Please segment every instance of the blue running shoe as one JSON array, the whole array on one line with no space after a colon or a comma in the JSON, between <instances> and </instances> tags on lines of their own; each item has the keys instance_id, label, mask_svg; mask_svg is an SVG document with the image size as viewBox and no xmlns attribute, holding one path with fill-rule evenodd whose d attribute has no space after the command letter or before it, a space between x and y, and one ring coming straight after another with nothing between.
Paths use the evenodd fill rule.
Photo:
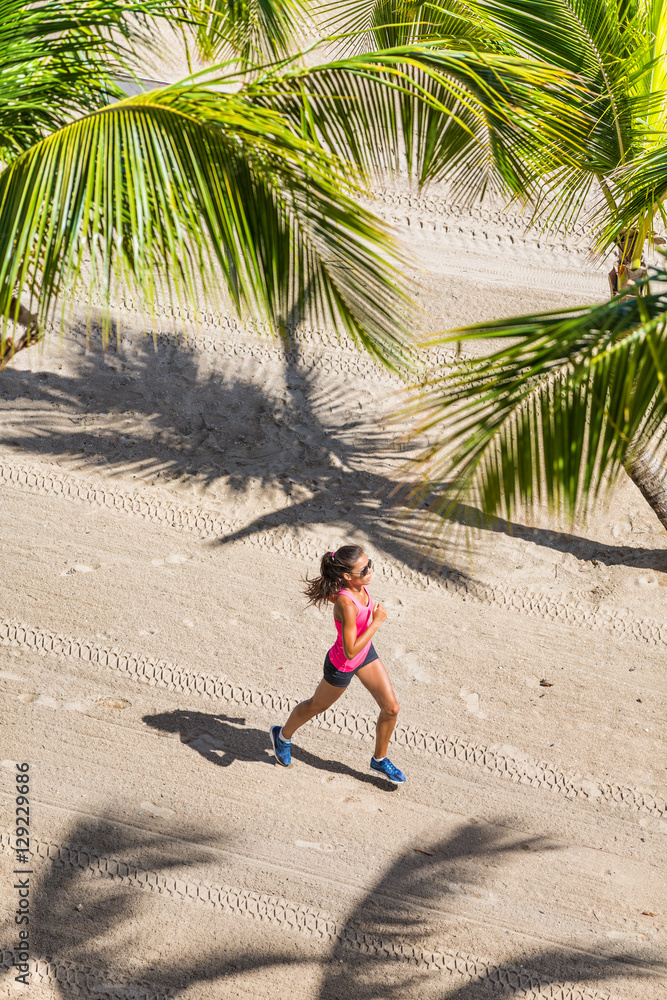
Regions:
<instances>
[{"instance_id":1,"label":"blue running shoe","mask_svg":"<svg viewBox=\"0 0 667 1000\"><path fill-rule=\"evenodd\" d=\"M406 777L401 770L391 763L391 761L386 757L379 761L373 756L370 763L370 771L385 778L391 782L396 784L400 784L406 782Z\"/></svg>"},{"instance_id":2,"label":"blue running shoe","mask_svg":"<svg viewBox=\"0 0 667 1000\"><path fill-rule=\"evenodd\" d=\"M270 735L276 759L280 765L287 767L291 767L291 743L280 738L281 726L275 725L270 728Z\"/></svg>"}]
</instances>

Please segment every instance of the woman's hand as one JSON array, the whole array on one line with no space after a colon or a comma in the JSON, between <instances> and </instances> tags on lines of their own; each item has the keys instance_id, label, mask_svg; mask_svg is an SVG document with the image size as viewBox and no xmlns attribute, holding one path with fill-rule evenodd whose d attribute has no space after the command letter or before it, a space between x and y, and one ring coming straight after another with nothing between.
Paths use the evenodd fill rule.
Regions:
<instances>
[{"instance_id":1,"label":"woman's hand","mask_svg":"<svg viewBox=\"0 0 667 1000\"><path fill-rule=\"evenodd\" d=\"M373 623L379 626L381 624L385 621L387 617L387 613L381 603L379 602L375 604L372 617Z\"/></svg>"}]
</instances>

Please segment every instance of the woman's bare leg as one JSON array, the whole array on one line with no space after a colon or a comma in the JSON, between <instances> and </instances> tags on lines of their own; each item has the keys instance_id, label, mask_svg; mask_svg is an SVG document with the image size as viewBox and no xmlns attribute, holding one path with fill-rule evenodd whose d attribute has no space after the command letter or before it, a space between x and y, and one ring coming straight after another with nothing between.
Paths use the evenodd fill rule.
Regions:
<instances>
[{"instance_id":1,"label":"woman's bare leg","mask_svg":"<svg viewBox=\"0 0 667 1000\"><path fill-rule=\"evenodd\" d=\"M282 737L289 741L295 731L315 716L325 711L339 699L346 689L345 687L338 687L330 684L322 678L313 696L297 705L282 728Z\"/></svg>"},{"instance_id":2,"label":"woman's bare leg","mask_svg":"<svg viewBox=\"0 0 667 1000\"><path fill-rule=\"evenodd\" d=\"M357 671L357 676L374 698L381 709L376 726L376 733L375 756L376 760L383 758L387 753L389 741L396 724L399 708L387 671L380 659L377 659Z\"/></svg>"}]
</instances>

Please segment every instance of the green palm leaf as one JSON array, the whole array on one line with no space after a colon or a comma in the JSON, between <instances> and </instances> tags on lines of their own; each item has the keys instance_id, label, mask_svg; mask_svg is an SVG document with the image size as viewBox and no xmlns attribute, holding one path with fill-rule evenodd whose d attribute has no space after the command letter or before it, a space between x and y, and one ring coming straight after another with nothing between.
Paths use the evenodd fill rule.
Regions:
<instances>
[{"instance_id":1,"label":"green palm leaf","mask_svg":"<svg viewBox=\"0 0 667 1000\"><path fill-rule=\"evenodd\" d=\"M295 49L297 41L309 23L308 5L300 0L182 0L196 23L195 35L200 52L206 60L213 62L237 56L243 65L249 66L270 59L280 59Z\"/></svg>"},{"instance_id":2,"label":"green palm leaf","mask_svg":"<svg viewBox=\"0 0 667 1000\"><path fill-rule=\"evenodd\" d=\"M496 26L516 54L543 61L579 75L586 84L585 110L591 123L584 151L577 164L559 162L557 147L545 147L544 155L534 160L533 183L527 190L546 223L553 225L572 225L589 205L591 187L601 185L598 206L589 218L601 234L623 193L616 184L617 172L661 141L667 127L667 102L663 80L667 64L667 5L662 1L612 4L599 0L470 0L471 7ZM610 244L601 239L600 250Z\"/></svg>"},{"instance_id":3,"label":"green palm leaf","mask_svg":"<svg viewBox=\"0 0 667 1000\"><path fill-rule=\"evenodd\" d=\"M470 150L484 168L491 161L503 183L515 189L521 184L519 146L549 134L551 103L561 101L548 90L561 84L563 74L503 57L450 52L427 46L404 48L306 69L293 63L263 72L235 94L228 91L239 79L215 70L207 86L188 82L113 104L55 132L17 158L0 179L0 304L5 321L17 319L20 304L44 318L84 280L83 260L88 258L92 293L107 306L126 287L151 308L159 296L215 303L223 286L238 309L265 318L282 332L308 312L316 323L332 322L389 365L405 361L407 299L400 274L401 256L384 226L356 202L355 180L378 163L389 138L399 151L401 141L422 181L437 171L470 168ZM516 108L516 94L533 92L536 79L544 82L546 98L536 97L529 112ZM424 141L412 137L421 130L421 104L432 112ZM554 118L558 142L562 119L560 105Z\"/></svg>"},{"instance_id":4,"label":"green palm leaf","mask_svg":"<svg viewBox=\"0 0 667 1000\"><path fill-rule=\"evenodd\" d=\"M462 0L339 0L320 6L318 13L318 20L323 29L338 39L339 49L359 53L417 44L424 42L450 40L454 49L465 48L465 41L475 47L496 51L498 47L498 33L488 29L475 10Z\"/></svg>"},{"instance_id":5,"label":"green palm leaf","mask_svg":"<svg viewBox=\"0 0 667 1000\"><path fill-rule=\"evenodd\" d=\"M0 160L5 162L76 117L102 108L112 99L125 96L117 82L119 78L133 75L137 68L137 50L155 45L155 21L159 19L162 32L168 24L174 29L190 18L184 0L36 0L0 0Z\"/></svg>"},{"instance_id":6,"label":"green palm leaf","mask_svg":"<svg viewBox=\"0 0 667 1000\"><path fill-rule=\"evenodd\" d=\"M16 318L17 303L39 311L43 321L85 278L94 295L107 305L127 288L150 309L159 295L215 306L222 285L239 310L261 316L284 332L306 309L316 323L331 321L388 364L397 364L404 354L406 301L396 264L401 258L383 225L353 200L354 191L336 159L294 132L277 112L255 106L243 96L189 86L175 86L123 101L63 128L18 157L0 177L0 302L5 321Z\"/></svg>"},{"instance_id":7,"label":"green palm leaf","mask_svg":"<svg viewBox=\"0 0 667 1000\"><path fill-rule=\"evenodd\" d=\"M280 109L296 126L305 129L314 141L360 167L366 176L401 170L403 162L420 184L444 178L460 183L459 192L467 198L478 197L490 184L510 194L524 190L529 181L525 166L547 146L559 149L560 161L574 163L589 126L578 107L578 87L565 72L536 62L527 65L524 60L492 53L452 51L436 44L408 46L345 58L306 68L292 66L260 77L248 90L260 104Z\"/></svg>"},{"instance_id":8,"label":"green palm leaf","mask_svg":"<svg viewBox=\"0 0 667 1000\"><path fill-rule=\"evenodd\" d=\"M0 157L5 161L28 148L48 132L60 127L74 116L101 107L115 89L112 77L127 49L130 15L137 6L114 0L104 6L76 0L72 3L48 2L29 4L21 0L1 0L0 5ZM112 28L118 33L112 45L108 36ZM135 23L134 32L139 35L139 25Z\"/></svg>"},{"instance_id":9,"label":"green palm leaf","mask_svg":"<svg viewBox=\"0 0 667 1000\"><path fill-rule=\"evenodd\" d=\"M661 217L663 225L667 224L667 213L664 206L667 195L667 135L661 145L638 156L631 163L615 172L614 181L621 194L616 210L604 220L605 224L601 231L598 243L601 250L615 242L618 234L622 229L637 226L638 220L647 234L651 234L656 213Z\"/></svg>"},{"instance_id":10,"label":"green palm leaf","mask_svg":"<svg viewBox=\"0 0 667 1000\"><path fill-rule=\"evenodd\" d=\"M667 292L641 298L615 299L600 306L509 319L459 330L448 339L467 340L511 339L512 343L486 357L463 362L429 380L417 393L410 411L421 419L414 435L428 433L433 441L418 460L425 481L414 493L419 499L436 494L433 507L446 518L460 519L471 500L485 516L501 515L511 519L518 506L529 513L543 502L573 518L584 515L603 487L614 483L622 466L647 447L659 448L667 432Z\"/></svg>"}]
</instances>

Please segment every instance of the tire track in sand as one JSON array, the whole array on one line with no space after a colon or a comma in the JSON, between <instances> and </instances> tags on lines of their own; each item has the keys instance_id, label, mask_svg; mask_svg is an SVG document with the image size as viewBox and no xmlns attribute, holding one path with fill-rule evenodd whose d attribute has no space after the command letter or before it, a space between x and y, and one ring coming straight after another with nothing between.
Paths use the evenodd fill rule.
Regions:
<instances>
[{"instance_id":1,"label":"tire track in sand","mask_svg":"<svg viewBox=\"0 0 667 1000\"><path fill-rule=\"evenodd\" d=\"M199 697L216 699L282 714L288 714L298 701L275 692L259 690L233 683L225 677L200 672L148 656L123 651L21 624L0 620L0 644L44 655L63 655L109 668L148 685ZM578 774L564 772L548 762L518 759L502 751L466 740L460 737L428 732L420 728L399 724L392 737L399 745L416 752L452 759L481 768L489 774L524 785L557 793L567 798L598 802L661 818L667 813L666 799L655 791L614 782L587 779ZM352 710L334 707L312 721L318 728L363 739L374 740L376 718Z\"/></svg>"},{"instance_id":2,"label":"tire track in sand","mask_svg":"<svg viewBox=\"0 0 667 1000\"><path fill-rule=\"evenodd\" d=\"M134 516L196 535L202 540L223 540L236 532L238 543L288 557L317 561L327 546L326 542L286 526L270 529L259 529L244 535L247 525L225 519L220 512L197 505L190 505L147 492L127 491L101 480L95 482L57 471L45 471L43 467L11 464L4 460L0 464L0 484L14 487L38 495L63 498ZM600 631L626 641L635 641L653 646L667 646L667 625L649 618L635 618L629 611L568 601L564 596L551 596L523 588L518 589L477 582L452 569L441 573L413 569L382 553L378 573L383 579L422 589L437 586L462 598L548 621L560 622L590 631Z\"/></svg>"},{"instance_id":3,"label":"tire track in sand","mask_svg":"<svg viewBox=\"0 0 667 1000\"><path fill-rule=\"evenodd\" d=\"M389 215L394 225L436 230L457 235L476 242L484 242L519 255L540 251L544 254L556 254L571 257L581 273L582 264L588 258L593 240L592 227L581 224L572 227L571 231L542 229L539 224L528 225L525 217L519 213L483 206L463 208L452 199L430 192L414 193L383 187L374 187L367 202L379 215ZM589 264L588 273L593 271Z\"/></svg>"},{"instance_id":4,"label":"tire track in sand","mask_svg":"<svg viewBox=\"0 0 667 1000\"><path fill-rule=\"evenodd\" d=\"M389 386L400 387L405 384L403 380L378 364L367 354L356 348L349 338L338 338L329 331L312 328L299 328L294 337L297 348L285 349L276 339L268 328L259 323L248 322L242 323L233 317L184 309L181 314L167 310L158 310L165 320L175 325L179 322L187 329L182 332L161 330L150 336L161 344L217 356L226 361L256 362L257 366L276 365L297 365L307 372L313 371L336 378L343 372L349 376ZM457 356L454 349L441 348L433 355L443 362L453 362ZM129 331L122 334L122 342L141 343L141 338L149 335ZM69 341L85 344L88 338L74 330L67 335ZM140 317L140 313L125 303L124 311Z\"/></svg>"},{"instance_id":5,"label":"tire track in sand","mask_svg":"<svg viewBox=\"0 0 667 1000\"><path fill-rule=\"evenodd\" d=\"M67 992L68 997L104 996L121 1000L170 1000L177 995L174 990L157 986L141 981L123 981L115 974L95 967L46 957L29 960L29 977L31 986L44 985ZM13 951L0 951L0 976L4 973L5 982L0 982L0 996L16 996L13 977L15 973Z\"/></svg>"},{"instance_id":6,"label":"tire track in sand","mask_svg":"<svg viewBox=\"0 0 667 1000\"><path fill-rule=\"evenodd\" d=\"M60 845L49 841L32 839L33 851L38 858L99 878L111 879L119 883L180 902L203 906L232 916L261 922L281 931L298 934L331 946L341 946L378 959L404 962L424 970L447 973L469 982L489 983L522 991L533 997L550 997L556 1000L610 1000L609 994L556 982L528 969L505 964L500 965L463 953L431 948L390 935L370 932L355 922L345 922L326 912L303 906L283 898L247 889L220 885L207 881L187 881L160 871L146 870L131 862L105 855L81 845ZM6 852L12 851L10 836L3 832L0 836L0 848Z\"/></svg>"},{"instance_id":7,"label":"tire track in sand","mask_svg":"<svg viewBox=\"0 0 667 1000\"><path fill-rule=\"evenodd\" d=\"M286 348L279 343L268 325L254 320L241 321L230 315L185 308L178 310L168 307L155 309L166 325L183 329L163 329L150 333L151 338L166 346L190 349L202 354L219 356L227 361L254 362L259 366L273 365L296 365L305 373L316 372L339 380L341 373L383 385L397 391L415 380L414 372L402 376L385 368L373 359L344 334L338 335L330 330L300 325L293 333L294 347ZM443 344L425 349L417 344L414 348L414 359L418 367L445 367L476 355ZM122 342L141 343L141 338L150 335L132 330L122 332ZM125 301L122 305L124 313L134 316L135 325L140 323L143 315L132 303ZM88 345L88 336L76 330L68 333L68 340Z\"/></svg>"}]
</instances>

